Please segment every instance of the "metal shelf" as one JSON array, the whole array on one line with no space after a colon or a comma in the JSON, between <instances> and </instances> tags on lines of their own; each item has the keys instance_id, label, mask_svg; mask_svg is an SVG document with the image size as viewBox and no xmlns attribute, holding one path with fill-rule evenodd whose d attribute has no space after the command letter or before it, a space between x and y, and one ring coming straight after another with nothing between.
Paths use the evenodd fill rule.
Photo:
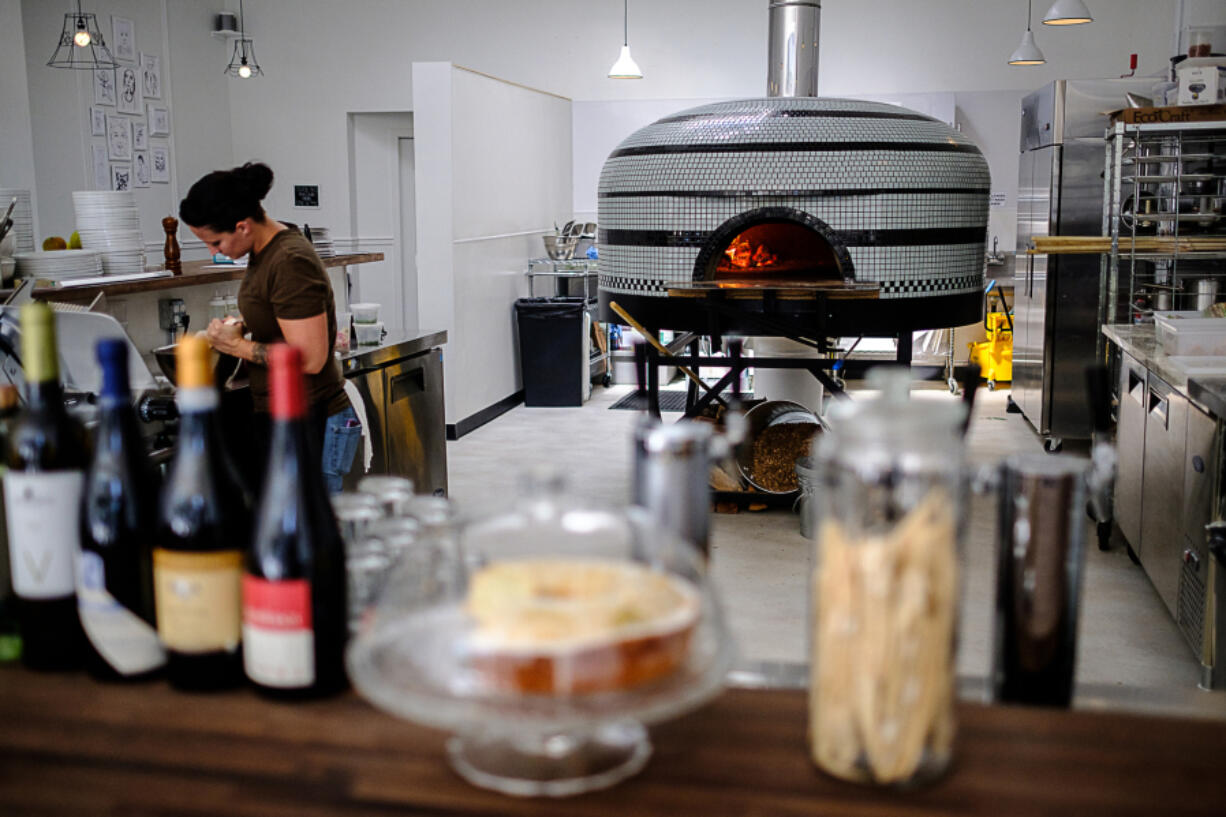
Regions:
<instances>
[{"instance_id":1,"label":"metal shelf","mask_svg":"<svg viewBox=\"0 0 1226 817\"><path fill-rule=\"evenodd\" d=\"M1189 123L1128 124L1118 122L1106 131L1104 189L1103 235L1112 238L1112 250L1104 256L1100 289L1100 318L1102 323L1137 322L1156 309L1191 309L1199 306L1198 280L1207 279L1219 280L1223 277L1212 262L1226 260L1226 251L1208 250L1131 251L1131 241L1140 233L1152 235L1156 224L1161 238L1212 238L1226 240L1226 215L1221 211L1226 194L1226 120ZM1132 213L1138 201L1154 208L1155 212ZM1176 171L1149 175L1140 169L1144 168ZM1202 163L1186 174L1181 170L1193 162ZM1188 206L1199 207L1205 212L1186 212ZM1198 185L1199 190L1188 190L1183 183ZM1167 190L1155 190L1157 185L1171 185Z\"/></svg>"}]
</instances>

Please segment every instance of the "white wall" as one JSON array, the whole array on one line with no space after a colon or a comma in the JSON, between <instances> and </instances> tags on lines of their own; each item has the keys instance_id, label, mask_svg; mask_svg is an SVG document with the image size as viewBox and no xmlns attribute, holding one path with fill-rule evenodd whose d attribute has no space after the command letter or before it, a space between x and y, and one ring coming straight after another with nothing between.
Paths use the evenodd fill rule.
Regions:
<instances>
[{"instance_id":1,"label":"white wall","mask_svg":"<svg viewBox=\"0 0 1226 817\"><path fill-rule=\"evenodd\" d=\"M20 0L0 0L0 187L27 189L32 191L35 236L40 235L38 217L38 198L35 182L34 159L21 4ZM8 202L2 202L3 207L7 208Z\"/></svg>"},{"instance_id":2,"label":"white wall","mask_svg":"<svg viewBox=\"0 0 1226 817\"><path fill-rule=\"evenodd\" d=\"M445 373L447 422L454 424L515 393L520 387L513 308L514 299L526 294L526 261L541 254L540 236L551 229L553 221L570 211L572 201L570 100L445 64L414 65L414 118L418 173L418 276L422 326L441 326L449 331Z\"/></svg>"}]
</instances>

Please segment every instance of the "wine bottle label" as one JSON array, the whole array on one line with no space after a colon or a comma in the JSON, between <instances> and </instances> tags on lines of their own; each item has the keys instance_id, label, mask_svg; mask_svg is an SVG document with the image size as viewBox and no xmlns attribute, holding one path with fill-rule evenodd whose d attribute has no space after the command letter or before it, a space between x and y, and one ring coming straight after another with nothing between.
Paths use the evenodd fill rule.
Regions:
<instances>
[{"instance_id":1,"label":"wine bottle label","mask_svg":"<svg viewBox=\"0 0 1226 817\"><path fill-rule=\"evenodd\" d=\"M12 580L16 595L28 599L44 599L71 596L75 589L74 567L79 545L79 507L84 484L84 474L80 472L47 472L29 473L10 470L3 477Z\"/></svg>"},{"instance_id":2,"label":"wine bottle label","mask_svg":"<svg viewBox=\"0 0 1226 817\"><path fill-rule=\"evenodd\" d=\"M241 597L242 559L240 551L192 552L172 551L160 548L153 551L156 619L158 634L166 648L185 653L198 653L237 649L241 636Z\"/></svg>"},{"instance_id":3,"label":"wine bottle label","mask_svg":"<svg viewBox=\"0 0 1226 817\"><path fill-rule=\"evenodd\" d=\"M135 675L149 671L165 663L165 654L155 629L134 613L126 608L107 592L105 581L105 564L100 555L88 550L79 554L76 587L79 616L84 630L92 645L113 669L122 675Z\"/></svg>"},{"instance_id":4,"label":"wine bottle label","mask_svg":"<svg viewBox=\"0 0 1226 817\"><path fill-rule=\"evenodd\" d=\"M314 635L312 626L310 584L304 579L275 581L245 575L243 579L243 620L244 662L247 675L255 682L269 687L288 688L307 687L314 683Z\"/></svg>"}]
</instances>

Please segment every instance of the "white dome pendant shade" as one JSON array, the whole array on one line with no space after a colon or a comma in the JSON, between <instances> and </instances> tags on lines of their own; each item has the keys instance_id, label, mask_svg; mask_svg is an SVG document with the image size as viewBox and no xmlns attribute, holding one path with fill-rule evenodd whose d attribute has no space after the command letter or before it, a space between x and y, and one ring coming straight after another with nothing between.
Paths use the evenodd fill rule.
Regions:
<instances>
[{"instance_id":1,"label":"white dome pendant shade","mask_svg":"<svg viewBox=\"0 0 1226 817\"><path fill-rule=\"evenodd\" d=\"M1020 44L1010 57L1008 64L1013 65L1037 65L1046 63L1044 55L1037 46L1032 31L1028 29L1024 34Z\"/></svg>"},{"instance_id":2,"label":"white dome pendant shade","mask_svg":"<svg viewBox=\"0 0 1226 817\"><path fill-rule=\"evenodd\" d=\"M1061 26L1083 24L1092 22L1093 18L1082 0L1058 0L1050 7L1042 22L1046 25Z\"/></svg>"},{"instance_id":3,"label":"white dome pendant shade","mask_svg":"<svg viewBox=\"0 0 1226 817\"><path fill-rule=\"evenodd\" d=\"M628 0L623 0L624 24L624 33L623 44L618 58L608 72L608 78L617 79L643 79L642 71L631 56L628 41Z\"/></svg>"},{"instance_id":4,"label":"white dome pendant shade","mask_svg":"<svg viewBox=\"0 0 1226 817\"><path fill-rule=\"evenodd\" d=\"M1022 66L1044 64L1046 60L1036 43L1030 25L1032 12L1030 0L1027 1L1027 28L1019 45L1008 60L1008 64Z\"/></svg>"},{"instance_id":5,"label":"white dome pendant shade","mask_svg":"<svg viewBox=\"0 0 1226 817\"><path fill-rule=\"evenodd\" d=\"M643 75L640 68L631 56L630 49L628 44L624 44L621 49L619 57L609 71L608 77L615 79L641 79Z\"/></svg>"}]
</instances>

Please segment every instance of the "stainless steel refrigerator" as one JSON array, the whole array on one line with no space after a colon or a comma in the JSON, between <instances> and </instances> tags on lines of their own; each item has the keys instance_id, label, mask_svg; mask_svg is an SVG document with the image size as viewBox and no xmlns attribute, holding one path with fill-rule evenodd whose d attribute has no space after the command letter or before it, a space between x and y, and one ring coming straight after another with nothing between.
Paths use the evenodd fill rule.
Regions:
<instances>
[{"instance_id":1,"label":"stainless steel refrigerator","mask_svg":"<svg viewBox=\"0 0 1226 817\"><path fill-rule=\"evenodd\" d=\"M1088 438L1092 429L1084 369L1095 360L1098 332L1098 307L1101 260L1097 255L1026 255L1031 237L1050 235L1102 235L1105 148L1104 136L1110 111L1127 107L1126 92L1147 93L1154 80L1121 80L1058 80L1024 97L1022 106L1014 300L1013 376L1011 398L1042 437L1049 452L1060 449L1063 439Z\"/></svg>"}]
</instances>

